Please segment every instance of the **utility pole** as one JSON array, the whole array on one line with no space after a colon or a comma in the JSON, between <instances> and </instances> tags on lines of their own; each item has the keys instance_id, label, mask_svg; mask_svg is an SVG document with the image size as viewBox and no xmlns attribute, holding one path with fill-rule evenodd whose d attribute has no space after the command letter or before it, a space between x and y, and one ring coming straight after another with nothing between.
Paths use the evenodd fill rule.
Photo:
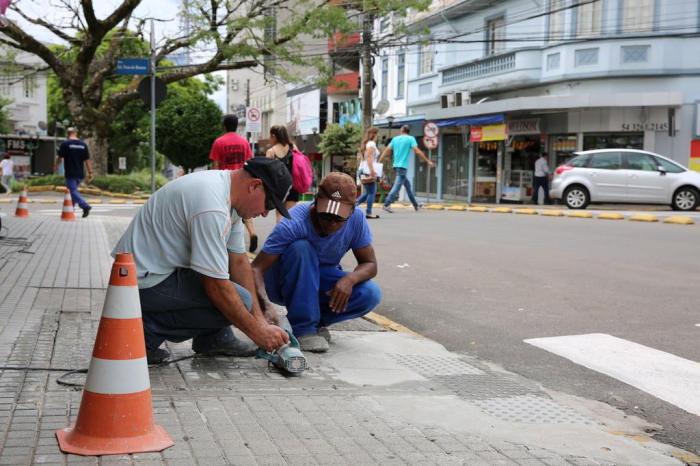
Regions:
<instances>
[{"instance_id":1,"label":"utility pole","mask_svg":"<svg viewBox=\"0 0 700 466\"><path fill-rule=\"evenodd\" d=\"M362 117L363 132L372 125L373 119L372 85L373 81L372 52L372 37L374 18L374 14L365 12L363 16L362 49L361 62L362 60L362 101L363 119Z\"/></svg>"},{"instance_id":2,"label":"utility pole","mask_svg":"<svg viewBox=\"0 0 700 466\"><path fill-rule=\"evenodd\" d=\"M249 106L250 108L250 78L246 78L246 91L245 104L246 110L245 108L246 128L246 139L250 146L250 142L252 134L250 131L248 131L249 126L247 120L248 119L247 112ZM253 149L251 146L251 150Z\"/></svg>"},{"instance_id":3,"label":"utility pole","mask_svg":"<svg viewBox=\"0 0 700 466\"><path fill-rule=\"evenodd\" d=\"M151 192L155 194L155 176L156 144L156 87L155 83L156 77L156 59L154 22L151 18L150 49L151 47L150 72L151 76L150 85L150 90L151 132Z\"/></svg>"}]
</instances>

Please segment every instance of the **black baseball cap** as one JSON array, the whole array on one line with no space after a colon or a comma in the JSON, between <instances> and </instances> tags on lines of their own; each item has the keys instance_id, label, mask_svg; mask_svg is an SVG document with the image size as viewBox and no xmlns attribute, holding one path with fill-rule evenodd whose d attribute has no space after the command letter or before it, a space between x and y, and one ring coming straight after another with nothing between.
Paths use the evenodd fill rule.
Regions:
<instances>
[{"instance_id":1,"label":"black baseball cap","mask_svg":"<svg viewBox=\"0 0 700 466\"><path fill-rule=\"evenodd\" d=\"M291 218L285 206L285 201L292 187L292 179L290 174L284 163L277 159L265 157L255 157L246 161L243 168L249 175L262 181L265 188L266 197L280 214L287 218Z\"/></svg>"}]
</instances>

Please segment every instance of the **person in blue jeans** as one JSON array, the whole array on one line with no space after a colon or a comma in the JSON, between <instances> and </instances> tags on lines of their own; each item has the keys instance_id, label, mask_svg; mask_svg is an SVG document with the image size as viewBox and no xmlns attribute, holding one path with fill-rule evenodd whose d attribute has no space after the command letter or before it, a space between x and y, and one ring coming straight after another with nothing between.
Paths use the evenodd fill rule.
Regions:
<instances>
[{"instance_id":1,"label":"person in blue jeans","mask_svg":"<svg viewBox=\"0 0 700 466\"><path fill-rule=\"evenodd\" d=\"M372 236L364 212L355 208L356 192L355 181L347 174L333 171L320 182L315 201L298 205L289 211L291 218L276 225L252 265L258 299L266 313L278 305L286 307L288 319L303 351L324 352L329 349L330 335L327 327L333 324L365 315L378 305L382 295L379 286L371 280L377 273L377 263L372 243ZM352 250L358 264L352 271L344 271L339 263L348 250Z\"/></svg>"},{"instance_id":2,"label":"person in blue jeans","mask_svg":"<svg viewBox=\"0 0 700 466\"><path fill-rule=\"evenodd\" d=\"M362 173L359 174L360 181L364 189L364 193L357 199L356 204L358 206L365 202L367 203L366 218L371 219L379 218L379 216L372 213L372 209L376 194L377 183L378 175L375 171L375 163L379 155L379 151L376 145L376 140L378 133L378 129L374 127L369 127L366 132L360 148L363 162L366 162L366 167L361 169Z\"/></svg>"},{"instance_id":3,"label":"person in blue jeans","mask_svg":"<svg viewBox=\"0 0 700 466\"><path fill-rule=\"evenodd\" d=\"M87 217L92 207L83 199L77 188L85 177L84 166L86 166L88 174L88 180L92 179L92 165L88 147L86 143L78 138L78 131L74 128L68 128L67 133L68 139L61 144L58 150L56 162L56 166L58 166L62 158L64 163L64 173L66 186L70 192L73 205L78 204L83 211L82 217Z\"/></svg>"},{"instance_id":4,"label":"person in blue jeans","mask_svg":"<svg viewBox=\"0 0 700 466\"><path fill-rule=\"evenodd\" d=\"M404 186L411 202L415 210L418 211L419 206L412 191L410 182L406 175L411 155L418 154L430 167L434 167L434 164L417 145L416 138L410 135L410 128L407 124L401 127L401 134L391 140L390 144L384 150L379 159L380 163L390 152L393 156L393 166L395 173L395 180L392 188L386 197L384 202L383 209L387 212L394 213L390 206L397 198L401 187Z\"/></svg>"}]
</instances>

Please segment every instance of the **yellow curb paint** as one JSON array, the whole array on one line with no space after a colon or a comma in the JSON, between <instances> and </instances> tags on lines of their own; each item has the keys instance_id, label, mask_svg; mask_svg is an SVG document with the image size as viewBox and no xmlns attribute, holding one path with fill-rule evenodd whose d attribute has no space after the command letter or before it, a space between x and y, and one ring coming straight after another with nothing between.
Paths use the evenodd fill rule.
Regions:
<instances>
[{"instance_id":1,"label":"yellow curb paint","mask_svg":"<svg viewBox=\"0 0 700 466\"><path fill-rule=\"evenodd\" d=\"M0 203L5 204L9 204L15 201L12 199L0 199Z\"/></svg>"},{"instance_id":2,"label":"yellow curb paint","mask_svg":"<svg viewBox=\"0 0 700 466\"><path fill-rule=\"evenodd\" d=\"M696 222L690 217L686 216L669 216L669 217L664 218L663 223L673 224L686 225L692 225Z\"/></svg>"},{"instance_id":3,"label":"yellow curb paint","mask_svg":"<svg viewBox=\"0 0 700 466\"><path fill-rule=\"evenodd\" d=\"M467 208L467 211L472 212L476 212L483 213L488 212L488 208L479 206L474 206L476 207L471 207Z\"/></svg>"},{"instance_id":4,"label":"yellow curb paint","mask_svg":"<svg viewBox=\"0 0 700 466\"><path fill-rule=\"evenodd\" d=\"M140 205L144 205L147 201L148 200L141 199L137 199L133 201L133 204Z\"/></svg>"},{"instance_id":5,"label":"yellow curb paint","mask_svg":"<svg viewBox=\"0 0 700 466\"><path fill-rule=\"evenodd\" d=\"M495 213L512 213L512 209L507 207L497 207L499 208L494 208L490 210L490 212Z\"/></svg>"},{"instance_id":6,"label":"yellow curb paint","mask_svg":"<svg viewBox=\"0 0 700 466\"><path fill-rule=\"evenodd\" d=\"M395 203L393 205L392 203L390 207L393 209L407 209L409 206L403 204L399 204Z\"/></svg>"},{"instance_id":7,"label":"yellow curb paint","mask_svg":"<svg viewBox=\"0 0 700 466\"><path fill-rule=\"evenodd\" d=\"M37 201L37 202L41 204L54 204L58 202L59 202L59 200L45 199L41 199Z\"/></svg>"},{"instance_id":8,"label":"yellow curb paint","mask_svg":"<svg viewBox=\"0 0 700 466\"><path fill-rule=\"evenodd\" d=\"M444 210L445 207L443 205L437 204L432 204L424 206L424 209L429 210Z\"/></svg>"},{"instance_id":9,"label":"yellow curb paint","mask_svg":"<svg viewBox=\"0 0 700 466\"><path fill-rule=\"evenodd\" d=\"M467 209L467 207L463 205L452 205L448 207L447 206L446 210L453 211L466 211Z\"/></svg>"},{"instance_id":10,"label":"yellow curb paint","mask_svg":"<svg viewBox=\"0 0 700 466\"><path fill-rule=\"evenodd\" d=\"M102 200L100 199L87 199L88 204L102 204Z\"/></svg>"},{"instance_id":11,"label":"yellow curb paint","mask_svg":"<svg viewBox=\"0 0 700 466\"><path fill-rule=\"evenodd\" d=\"M365 319L382 327L393 331L406 333L417 336L422 336L406 327L387 318L379 315L373 312L370 312L364 316L364 320Z\"/></svg>"},{"instance_id":12,"label":"yellow curb paint","mask_svg":"<svg viewBox=\"0 0 700 466\"><path fill-rule=\"evenodd\" d=\"M527 208L524 208L520 209L515 209L515 211L513 211L517 214L528 215L536 215L539 213L534 209Z\"/></svg>"},{"instance_id":13,"label":"yellow curb paint","mask_svg":"<svg viewBox=\"0 0 700 466\"><path fill-rule=\"evenodd\" d=\"M658 217L654 215L646 214L637 214L629 217L630 222L631 221L646 222L658 222Z\"/></svg>"},{"instance_id":14,"label":"yellow curb paint","mask_svg":"<svg viewBox=\"0 0 700 466\"><path fill-rule=\"evenodd\" d=\"M544 210L540 212L541 217L542 216L562 217L564 216L564 215L563 211L559 210Z\"/></svg>"},{"instance_id":15,"label":"yellow curb paint","mask_svg":"<svg viewBox=\"0 0 700 466\"><path fill-rule=\"evenodd\" d=\"M126 200L122 199L112 199L107 203L112 204L126 204Z\"/></svg>"},{"instance_id":16,"label":"yellow curb paint","mask_svg":"<svg viewBox=\"0 0 700 466\"><path fill-rule=\"evenodd\" d=\"M597 216L598 219L607 220L622 220L624 219L624 215L617 213L602 213Z\"/></svg>"},{"instance_id":17,"label":"yellow curb paint","mask_svg":"<svg viewBox=\"0 0 700 466\"><path fill-rule=\"evenodd\" d=\"M700 464L700 457L692 453L677 450L671 452L671 455L684 463L689 465L696 464Z\"/></svg>"},{"instance_id":18,"label":"yellow curb paint","mask_svg":"<svg viewBox=\"0 0 700 466\"><path fill-rule=\"evenodd\" d=\"M593 218L593 215L589 212L571 212L566 216L573 218Z\"/></svg>"}]
</instances>

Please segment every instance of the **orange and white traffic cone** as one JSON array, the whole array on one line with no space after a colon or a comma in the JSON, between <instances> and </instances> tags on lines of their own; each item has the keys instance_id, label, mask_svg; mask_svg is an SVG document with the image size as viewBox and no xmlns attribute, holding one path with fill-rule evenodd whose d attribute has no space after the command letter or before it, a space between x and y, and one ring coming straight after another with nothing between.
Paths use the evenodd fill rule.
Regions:
<instances>
[{"instance_id":1,"label":"orange and white traffic cone","mask_svg":"<svg viewBox=\"0 0 700 466\"><path fill-rule=\"evenodd\" d=\"M101 455L158 452L175 444L163 427L154 424L151 393L135 264L132 255L128 253L118 253L113 264L101 319L76 423L72 426L56 431L60 450L66 453L94 456Z\"/></svg>"},{"instance_id":2,"label":"orange and white traffic cone","mask_svg":"<svg viewBox=\"0 0 700 466\"><path fill-rule=\"evenodd\" d=\"M29 203L26 189L23 189L20 194L17 205L15 216L20 217L29 217L28 203Z\"/></svg>"},{"instance_id":3,"label":"orange and white traffic cone","mask_svg":"<svg viewBox=\"0 0 700 466\"><path fill-rule=\"evenodd\" d=\"M71 197L70 192L66 189L61 217L61 221L72 221L76 219L74 211L74 208Z\"/></svg>"}]
</instances>

